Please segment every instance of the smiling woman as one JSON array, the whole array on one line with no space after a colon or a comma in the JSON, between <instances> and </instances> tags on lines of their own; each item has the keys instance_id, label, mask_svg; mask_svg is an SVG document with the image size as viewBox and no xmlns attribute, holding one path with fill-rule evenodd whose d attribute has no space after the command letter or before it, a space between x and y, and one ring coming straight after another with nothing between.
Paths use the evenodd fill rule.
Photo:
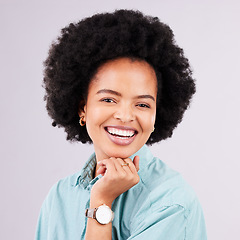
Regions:
<instances>
[{"instance_id":1,"label":"smiling woman","mask_svg":"<svg viewBox=\"0 0 240 240\"><path fill-rule=\"evenodd\" d=\"M171 29L156 18L145 16L138 11L120 10L113 13L98 14L64 28L62 34L52 46L45 64L44 86L46 91L45 98L48 112L54 121L52 125L66 128L67 140L93 143L95 152L90 157L80 172L61 180L52 188L42 206L35 240L70 239L118 240L172 239L170 240L187 239L206 240L206 232L202 210L194 192L176 171L169 169L159 158L153 156L146 146L170 137L173 130L181 120L195 90L195 84L192 78L188 60L184 57L183 52L175 43Z\"/></svg>"},{"instance_id":2,"label":"smiling woman","mask_svg":"<svg viewBox=\"0 0 240 240\"><path fill-rule=\"evenodd\" d=\"M134 60L127 58L121 58L105 63L97 72L93 78L89 87L86 103L81 103L79 114L86 122L87 131L93 142L96 156L98 160L102 160L106 158L113 157L127 158L139 150L147 141L154 128L156 112L157 82L156 76L152 67L144 61Z\"/></svg>"}]
</instances>

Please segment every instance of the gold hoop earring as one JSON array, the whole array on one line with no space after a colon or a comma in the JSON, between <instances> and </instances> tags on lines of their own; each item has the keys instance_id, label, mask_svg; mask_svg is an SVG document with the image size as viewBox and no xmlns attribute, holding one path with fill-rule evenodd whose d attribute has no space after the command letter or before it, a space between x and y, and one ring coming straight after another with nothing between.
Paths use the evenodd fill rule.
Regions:
<instances>
[{"instance_id":1,"label":"gold hoop earring","mask_svg":"<svg viewBox=\"0 0 240 240\"><path fill-rule=\"evenodd\" d=\"M83 126L87 123L83 120L84 118L84 116L81 116L79 122L80 125Z\"/></svg>"},{"instance_id":2,"label":"gold hoop earring","mask_svg":"<svg viewBox=\"0 0 240 240\"><path fill-rule=\"evenodd\" d=\"M155 128L153 128L152 133L154 132Z\"/></svg>"}]
</instances>

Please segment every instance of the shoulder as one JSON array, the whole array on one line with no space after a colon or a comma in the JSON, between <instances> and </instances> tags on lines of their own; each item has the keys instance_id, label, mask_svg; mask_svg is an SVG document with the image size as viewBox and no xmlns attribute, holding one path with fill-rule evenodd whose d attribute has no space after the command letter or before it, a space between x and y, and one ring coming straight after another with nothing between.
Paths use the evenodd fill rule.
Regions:
<instances>
[{"instance_id":1,"label":"shoulder","mask_svg":"<svg viewBox=\"0 0 240 240\"><path fill-rule=\"evenodd\" d=\"M149 203L154 210L175 205L183 208L188 211L192 208L198 203L198 199L195 192L192 188L184 179L181 174L167 166L163 161L156 157L154 157L148 161L144 169L138 173L140 174L141 181L140 185L144 188L146 192L148 197Z\"/></svg>"},{"instance_id":2,"label":"shoulder","mask_svg":"<svg viewBox=\"0 0 240 240\"><path fill-rule=\"evenodd\" d=\"M133 213L131 221L132 226L131 230L133 234L139 234L147 229L152 233L150 230L158 229L160 236L164 239L168 236L172 236L172 239L180 239L175 234L181 234L181 236L185 236L184 239L206 239L206 234L205 223L202 209L197 197L193 189L183 178L178 172L172 169L159 159L155 157L151 158L139 173L141 179L139 183L133 191L135 191L135 200L135 204L133 209L137 209ZM161 232L159 229L165 229ZM198 233L198 237L194 236ZM166 229L169 229L169 233Z\"/></svg>"},{"instance_id":3,"label":"shoulder","mask_svg":"<svg viewBox=\"0 0 240 240\"><path fill-rule=\"evenodd\" d=\"M44 201L43 206L50 208L50 206L54 203L52 202L60 201L64 201L64 198L68 197L66 193L70 191L76 184L78 179L79 173L80 172L73 174L61 179L54 184L50 189Z\"/></svg>"}]
</instances>

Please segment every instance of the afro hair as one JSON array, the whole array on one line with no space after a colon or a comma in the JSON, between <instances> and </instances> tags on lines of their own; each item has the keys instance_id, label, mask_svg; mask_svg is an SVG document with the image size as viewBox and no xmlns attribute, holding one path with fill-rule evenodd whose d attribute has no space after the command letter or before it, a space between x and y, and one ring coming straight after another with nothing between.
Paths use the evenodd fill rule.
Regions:
<instances>
[{"instance_id":1,"label":"afro hair","mask_svg":"<svg viewBox=\"0 0 240 240\"><path fill-rule=\"evenodd\" d=\"M90 81L101 65L110 60L122 57L128 57L132 59L139 59L148 62L155 70L158 82L158 96L155 126L155 130L150 136L146 144L150 145L172 136L173 129L181 122L184 113L190 103L191 98L195 91L195 83L192 77L192 72L188 60L184 55L183 51L175 42L173 33L169 26L163 23L156 17L146 16L139 11L127 10L118 10L112 13L105 13L93 15L92 17L86 18L77 23L72 23L61 30L61 35L51 45L48 56L44 64L44 82L46 106L48 113L53 120L52 126L64 127L67 136L67 140L74 141L80 141L83 143L92 142L87 132L86 127L79 126L79 105L81 101L87 98L87 94Z\"/></svg>"}]
</instances>

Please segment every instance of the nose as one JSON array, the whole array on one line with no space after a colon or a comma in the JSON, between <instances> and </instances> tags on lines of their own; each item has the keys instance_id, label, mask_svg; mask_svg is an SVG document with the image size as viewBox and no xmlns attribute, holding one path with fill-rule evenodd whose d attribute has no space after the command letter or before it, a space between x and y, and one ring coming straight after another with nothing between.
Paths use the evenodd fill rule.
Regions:
<instances>
[{"instance_id":1,"label":"nose","mask_svg":"<svg viewBox=\"0 0 240 240\"><path fill-rule=\"evenodd\" d=\"M136 117L134 113L134 111L130 105L126 104L121 104L121 105L119 104L117 109L115 113L114 114L114 118L121 121L125 123L128 122L134 121Z\"/></svg>"}]
</instances>

